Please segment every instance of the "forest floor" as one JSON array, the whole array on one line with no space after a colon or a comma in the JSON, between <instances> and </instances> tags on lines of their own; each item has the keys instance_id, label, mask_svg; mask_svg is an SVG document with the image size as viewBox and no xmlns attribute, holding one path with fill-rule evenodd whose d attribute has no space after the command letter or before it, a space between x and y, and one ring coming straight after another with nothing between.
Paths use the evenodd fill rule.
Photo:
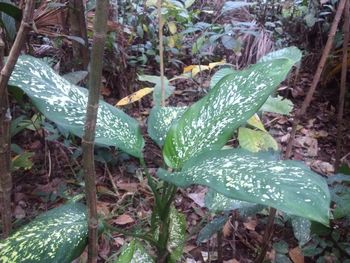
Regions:
<instances>
[{"instance_id":1,"label":"forest floor","mask_svg":"<svg viewBox=\"0 0 350 263\"><path fill-rule=\"evenodd\" d=\"M36 131L26 130L12 140L25 150L34 152L32 170L15 172L13 180L13 191L15 226L19 226L33 218L40 213L57 206L65 201L67 197L82 193L82 169L80 161L81 157L74 157L79 151L78 142L73 140L69 146L65 146L63 140L50 141L45 139L49 135L47 131L40 129ZM267 220L267 211L244 219L236 212L232 212L223 229L223 235L215 235L206 242L198 244L196 240L199 230L214 217L204 207L204 195L207 190L203 187L198 186L178 191L175 200L175 206L186 215L188 230L188 240L185 246L184 259L188 262L215 262L223 255L224 262L252 262L259 252ZM109 222L127 229L132 228L138 223L141 227L146 224L151 212L152 196L136 160L118 152L108 153L102 149L97 149L97 175L98 207L100 214L110 218ZM292 158L306 162L312 169L323 176L328 176L334 173L333 169L336 137L336 116L338 101L338 88L328 87L319 87L311 104L298 130ZM278 245L287 244L285 253L294 262L301 262L297 240L294 237L291 226L283 220L283 214L277 214L275 229L267 256L272 262L280 252ZM279 93L293 101L295 109L299 109L312 79L313 73L302 71L294 82L295 74L279 88ZM268 130L278 142L282 153L285 149L291 127L292 117L274 114L264 114L263 121ZM100 238L99 258L101 262L105 262L125 243L128 238L117 233L107 233ZM202 94L193 88L189 82L183 81L176 84L177 90L170 100L170 104L180 106L196 101ZM154 175L157 167L161 166L161 151L150 139L146 139L147 149L145 156L147 165ZM127 110L145 125L151 102L146 99ZM343 139L343 163L350 164L350 134L346 133ZM348 107L344 115L345 130L350 130L350 112ZM307 258L305 262L314 262L313 258ZM107 165L103 160L114 159ZM106 99L113 102L113 98Z\"/></svg>"}]
</instances>

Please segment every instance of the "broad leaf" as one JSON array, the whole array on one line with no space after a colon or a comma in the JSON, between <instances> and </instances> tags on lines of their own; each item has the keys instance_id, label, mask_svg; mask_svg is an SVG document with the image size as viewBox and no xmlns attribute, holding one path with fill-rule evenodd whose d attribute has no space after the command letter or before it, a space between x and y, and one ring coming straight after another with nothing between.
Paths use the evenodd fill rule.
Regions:
<instances>
[{"instance_id":1,"label":"broad leaf","mask_svg":"<svg viewBox=\"0 0 350 263\"><path fill-rule=\"evenodd\" d=\"M303 164L299 162L288 160L277 160L268 153L263 153L253 154L241 149L233 149L231 150L222 150L207 152L188 161L184 166L182 172L169 173L163 169L158 170L157 175L162 179L181 187L185 187L195 184L205 185L230 198L264 205L274 207L288 213L317 221L324 224L328 224L329 215L330 195L327 184L323 178L310 170Z\"/></svg>"},{"instance_id":2,"label":"broad leaf","mask_svg":"<svg viewBox=\"0 0 350 263\"><path fill-rule=\"evenodd\" d=\"M133 240L128 244L123 246L121 253L118 257L114 262L115 263L154 263L154 261L151 256L147 253L144 247L137 241Z\"/></svg>"},{"instance_id":3,"label":"broad leaf","mask_svg":"<svg viewBox=\"0 0 350 263\"><path fill-rule=\"evenodd\" d=\"M293 230L295 238L299 241L299 246L301 247L307 243L311 238L311 221L307 219L302 217L292 216L291 219Z\"/></svg>"},{"instance_id":4,"label":"broad leaf","mask_svg":"<svg viewBox=\"0 0 350 263\"><path fill-rule=\"evenodd\" d=\"M87 71L74 71L76 72L71 72L64 75L62 77L69 81L71 83L76 85L77 84L82 81L87 77L88 73Z\"/></svg>"},{"instance_id":5,"label":"broad leaf","mask_svg":"<svg viewBox=\"0 0 350 263\"><path fill-rule=\"evenodd\" d=\"M293 108L293 104L290 100L286 99L283 99L281 96L273 97L270 96L267 100L265 104L262 106L261 110L263 111L277 113L287 115L291 112Z\"/></svg>"},{"instance_id":6,"label":"broad leaf","mask_svg":"<svg viewBox=\"0 0 350 263\"><path fill-rule=\"evenodd\" d=\"M170 255L168 262L172 262L174 263L179 261L183 253L184 245L185 247L186 233L186 221L185 216L177 211L175 207L171 207L169 218L169 236L167 246L167 250L169 251Z\"/></svg>"},{"instance_id":7,"label":"broad leaf","mask_svg":"<svg viewBox=\"0 0 350 263\"><path fill-rule=\"evenodd\" d=\"M148 120L148 133L151 138L161 147L163 146L166 135L172 124L175 120L179 119L187 108L185 107L162 107L156 106L151 109L150 114Z\"/></svg>"},{"instance_id":8,"label":"broad leaf","mask_svg":"<svg viewBox=\"0 0 350 263\"><path fill-rule=\"evenodd\" d=\"M226 196L217 192L210 188L207 193L205 197L205 205L210 211L215 212L228 211L245 208L255 206L256 204L244 201L229 198Z\"/></svg>"},{"instance_id":9,"label":"broad leaf","mask_svg":"<svg viewBox=\"0 0 350 263\"><path fill-rule=\"evenodd\" d=\"M32 152L24 152L16 156L12 159L11 166L11 170L14 171L20 169L29 170L32 168L33 164L32 160L31 162L31 157L35 154Z\"/></svg>"},{"instance_id":10,"label":"broad leaf","mask_svg":"<svg viewBox=\"0 0 350 263\"><path fill-rule=\"evenodd\" d=\"M21 21L22 17L22 13L21 9L20 9L16 6L11 3L11 1L7 0L2 0L0 3L0 12L4 13L13 18L17 20L17 21Z\"/></svg>"},{"instance_id":11,"label":"broad leaf","mask_svg":"<svg viewBox=\"0 0 350 263\"><path fill-rule=\"evenodd\" d=\"M238 139L240 147L241 147L252 152L266 151L270 149L272 149L276 151L278 150L278 145L274 138L267 132L265 131L257 130L253 130L248 128L240 127L238 133Z\"/></svg>"},{"instance_id":12,"label":"broad leaf","mask_svg":"<svg viewBox=\"0 0 350 263\"><path fill-rule=\"evenodd\" d=\"M158 106L161 104L161 98L162 94L161 87L161 78L160 76L150 75L139 75L138 78L141 81L153 83L155 85L154 87L153 96L154 104ZM169 80L165 77L164 78L165 98L166 99L174 93L175 87L170 85L170 84Z\"/></svg>"},{"instance_id":13,"label":"broad leaf","mask_svg":"<svg viewBox=\"0 0 350 263\"><path fill-rule=\"evenodd\" d=\"M88 230L86 214L85 215L86 208L83 204L76 203L61 206L51 210L39 216L30 223L20 229L8 238L0 242L0 261L3 263L19 263L23 262L40 263L69 263L82 253L87 243Z\"/></svg>"},{"instance_id":14,"label":"broad leaf","mask_svg":"<svg viewBox=\"0 0 350 263\"><path fill-rule=\"evenodd\" d=\"M216 87L214 86L223 78L228 75L235 73L236 71L231 68L227 68L227 67L219 70L212 76L210 84L210 88Z\"/></svg>"},{"instance_id":15,"label":"broad leaf","mask_svg":"<svg viewBox=\"0 0 350 263\"><path fill-rule=\"evenodd\" d=\"M197 243L205 242L210 239L212 235L216 234L217 232L222 230L223 227L228 220L229 216L229 214L225 214L221 216L219 216L217 217L203 227L200 231L197 238Z\"/></svg>"},{"instance_id":16,"label":"broad leaf","mask_svg":"<svg viewBox=\"0 0 350 263\"><path fill-rule=\"evenodd\" d=\"M35 105L47 118L61 126L72 133L80 137L82 136L87 104L88 90L74 85L70 83L65 79L56 74L50 67L40 60L29 56L21 56L17 62L15 69L11 76L10 85L16 86L23 90L31 99ZM105 102L100 101L96 131L96 137L95 142L99 144L117 147L131 155L138 157L140 156L144 143L139 126L137 121L126 114L122 111Z\"/></svg>"},{"instance_id":17,"label":"broad leaf","mask_svg":"<svg viewBox=\"0 0 350 263\"><path fill-rule=\"evenodd\" d=\"M301 54L299 50L295 48L288 48L278 52L280 58L270 55L265 62L258 63L243 71L228 75L218 82L216 86L203 98L191 106L176 123L172 125L167 135L163 150L163 156L168 166L178 169L182 167L184 163L192 157L196 156L203 152L222 148L230 138L233 131L235 129L248 120L263 104L279 83L284 80L293 65L300 60Z\"/></svg>"}]
</instances>

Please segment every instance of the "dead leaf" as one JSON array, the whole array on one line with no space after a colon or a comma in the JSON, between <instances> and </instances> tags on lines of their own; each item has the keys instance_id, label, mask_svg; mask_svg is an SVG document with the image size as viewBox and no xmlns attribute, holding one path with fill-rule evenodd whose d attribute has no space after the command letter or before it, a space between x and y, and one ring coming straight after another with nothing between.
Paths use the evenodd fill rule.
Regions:
<instances>
[{"instance_id":1,"label":"dead leaf","mask_svg":"<svg viewBox=\"0 0 350 263\"><path fill-rule=\"evenodd\" d=\"M230 259L232 260L224 261L222 262L224 263L241 263L239 261L235 259Z\"/></svg>"},{"instance_id":2,"label":"dead leaf","mask_svg":"<svg viewBox=\"0 0 350 263\"><path fill-rule=\"evenodd\" d=\"M134 219L130 216L126 214L122 214L124 215L121 215L116 219L114 221L115 224L120 225L125 225L131 223L135 222L134 221Z\"/></svg>"},{"instance_id":3,"label":"dead leaf","mask_svg":"<svg viewBox=\"0 0 350 263\"><path fill-rule=\"evenodd\" d=\"M246 229L253 231L255 231L256 225L257 227L257 221L252 219L249 216L248 218L248 222L244 222L243 224Z\"/></svg>"},{"instance_id":4,"label":"dead leaf","mask_svg":"<svg viewBox=\"0 0 350 263\"><path fill-rule=\"evenodd\" d=\"M304 257L300 248L299 247L295 247L295 248L289 250L289 255L293 262L294 263L304 263Z\"/></svg>"},{"instance_id":5,"label":"dead leaf","mask_svg":"<svg viewBox=\"0 0 350 263\"><path fill-rule=\"evenodd\" d=\"M104 202L102 202L98 201L97 204L97 209L98 213L104 216L108 216L110 213L109 205L111 204Z\"/></svg>"},{"instance_id":6,"label":"dead leaf","mask_svg":"<svg viewBox=\"0 0 350 263\"><path fill-rule=\"evenodd\" d=\"M143 97L147 95L152 92L153 92L154 88L146 87L135 92L120 100L116 105L117 106L124 106L130 104L139 100Z\"/></svg>"},{"instance_id":7,"label":"dead leaf","mask_svg":"<svg viewBox=\"0 0 350 263\"><path fill-rule=\"evenodd\" d=\"M26 213L24 209L19 205L17 205L14 212L15 214L15 218L18 219L22 219L26 217Z\"/></svg>"},{"instance_id":8,"label":"dead leaf","mask_svg":"<svg viewBox=\"0 0 350 263\"><path fill-rule=\"evenodd\" d=\"M231 223L230 220L231 222L230 218L225 224L222 230L224 237L228 237L232 234L233 228Z\"/></svg>"},{"instance_id":9,"label":"dead leaf","mask_svg":"<svg viewBox=\"0 0 350 263\"><path fill-rule=\"evenodd\" d=\"M198 206L203 207L205 206L204 197L205 199L205 192L200 192L198 193L192 193L188 194L188 197L195 202Z\"/></svg>"},{"instance_id":10,"label":"dead leaf","mask_svg":"<svg viewBox=\"0 0 350 263\"><path fill-rule=\"evenodd\" d=\"M137 183L118 183L117 185L118 189L124 190L125 191L134 193L138 191L139 184Z\"/></svg>"},{"instance_id":11,"label":"dead leaf","mask_svg":"<svg viewBox=\"0 0 350 263\"><path fill-rule=\"evenodd\" d=\"M330 163L321 161L322 160L316 160L311 163L311 168L317 172L326 175L333 174L334 172L334 167Z\"/></svg>"}]
</instances>

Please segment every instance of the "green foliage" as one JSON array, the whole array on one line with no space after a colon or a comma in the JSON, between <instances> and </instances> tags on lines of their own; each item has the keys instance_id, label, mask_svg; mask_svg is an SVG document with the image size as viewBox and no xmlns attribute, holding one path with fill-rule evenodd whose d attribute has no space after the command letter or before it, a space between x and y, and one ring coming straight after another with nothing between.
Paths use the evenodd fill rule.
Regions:
<instances>
[{"instance_id":1,"label":"green foliage","mask_svg":"<svg viewBox=\"0 0 350 263\"><path fill-rule=\"evenodd\" d=\"M37 108L49 119L75 135L82 137L88 90L74 85L58 75L47 65L38 59L28 56L21 56L17 62L15 69L10 78L10 85L16 86L23 90L31 99ZM120 110L102 101L100 101L96 131L96 143L103 145L115 146L133 156L140 157L144 142L137 121L132 118Z\"/></svg>"},{"instance_id":2,"label":"green foliage","mask_svg":"<svg viewBox=\"0 0 350 263\"><path fill-rule=\"evenodd\" d=\"M87 233L88 235L87 219L85 214L86 208L83 204L76 203L61 206L51 210L39 216L34 220L17 231L8 238L0 242L0 261L3 263L19 263L23 262L40 263L69 263L82 253L87 243Z\"/></svg>"},{"instance_id":3,"label":"green foliage","mask_svg":"<svg viewBox=\"0 0 350 263\"><path fill-rule=\"evenodd\" d=\"M22 12L19 8L12 4L10 0L2 0L0 3L0 26L5 29L6 34L8 39L11 41L13 41L15 37L16 33L16 21L20 21L22 18Z\"/></svg>"},{"instance_id":4,"label":"green foliage","mask_svg":"<svg viewBox=\"0 0 350 263\"><path fill-rule=\"evenodd\" d=\"M185 162L191 158L198 155L203 152L222 148L232 135L233 130L237 128L251 117L263 104L279 83L284 80L290 70L295 63L300 60L301 54L299 50L295 48L287 48L266 57L259 63L254 65L247 69L225 77L203 98L191 106L182 116L177 122L172 125L167 135L163 150L163 156L165 161L170 167L178 169L182 167Z\"/></svg>"},{"instance_id":5,"label":"green foliage","mask_svg":"<svg viewBox=\"0 0 350 263\"><path fill-rule=\"evenodd\" d=\"M278 150L278 145L274 138L267 132L266 131L254 130L248 128L240 127L238 130L238 138L239 144L242 148L252 152L266 151L270 149L277 150Z\"/></svg>"},{"instance_id":6,"label":"green foliage","mask_svg":"<svg viewBox=\"0 0 350 263\"><path fill-rule=\"evenodd\" d=\"M154 104L158 106L160 106L161 102L161 96L162 98L161 89L161 79L159 76L151 75L139 75L138 78L140 81L149 82L154 84L153 99ZM175 87L170 85L169 82L169 81L165 76L164 79L165 97L164 99L168 98L174 92L175 88Z\"/></svg>"},{"instance_id":7,"label":"green foliage","mask_svg":"<svg viewBox=\"0 0 350 263\"><path fill-rule=\"evenodd\" d=\"M133 240L128 244L123 246L123 247L120 254L116 260L115 259L114 263L153 263L155 262L152 258L146 251L144 247L143 247L141 243L135 240Z\"/></svg>"},{"instance_id":8,"label":"green foliage","mask_svg":"<svg viewBox=\"0 0 350 263\"><path fill-rule=\"evenodd\" d=\"M201 230L198 235L197 239L197 243L204 242L205 242L210 239L211 236L215 234L219 231L221 231L221 230L227 221L229 217L228 214L223 214L225 215L219 216L217 217L210 222L203 228Z\"/></svg>"},{"instance_id":9,"label":"green foliage","mask_svg":"<svg viewBox=\"0 0 350 263\"><path fill-rule=\"evenodd\" d=\"M195 184L199 184L204 185L230 198L271 206L291 214L301 216L328 225L330 198L328 187L323 178L309 170L306 166L295 161L274 160L268 153L251 154L243 150L237 149L232 150L226 150L210 151L189 160L184 166L181 172L169 173L163 169L159 169L157 174L161 179L181 187L185 187Z\"/></svg>"},{"instance_id":10,"label":"green foliage","mask_svg":"<svg viewBox=\"0 0 350 263\"><path fill-rule=\"evenodd\" d=\"M169 236L167 244L167 250L169 251L170 255L169 259L168 260L169 263L175 263L179 261L182 255L185 244L186 236L186 221L185 216L177 211L175 207L171 207L169 217Z\"/></svg>"},{"instance_id":11,"label":"green foliage","mask_svg":"<svg viewBox=\"0 0 350 263\"><path fill-rule=\"evenodd\" d=\"M180 118L187 108L188 107L160 107L156 106L151 109L150 114L148 120L148 133L151 138L161 147L163 146L166 135L173 122Z\"/></svg>"}]
</instances>

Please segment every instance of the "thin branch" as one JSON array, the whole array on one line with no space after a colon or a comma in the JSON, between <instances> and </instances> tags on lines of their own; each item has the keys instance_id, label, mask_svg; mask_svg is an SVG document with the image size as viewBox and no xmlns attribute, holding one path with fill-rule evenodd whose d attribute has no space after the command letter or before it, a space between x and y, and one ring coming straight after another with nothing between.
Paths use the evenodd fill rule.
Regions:
<instances>
[{"instance_id":1,"label":"thin branch","mask_svg":"<svg viewBox=\"0 0 350 263\"><path fill-rule=\"evenodd\" d=\"M157 6L159 25L159 36L158 34L159 40L159 48L160 64L160 68L161 88L161 106L164 107L165 105L165 96L166 98L165 91L164 71L164 55L163 36L163 29L164 23L161 12L162 2L162 0L157 0Z\"/></svg>"},{"instance_id":2,"label":"thin branch","mask_svg":"<svg viewBox=\"0 0 350 263\"><path fill-rule=\"evenodd\" d=\"M98 240L98 227L96 187L95 180L96 180L94 160L94 148L95 134L97 118L99 98L101 82L103 65L104 48L106 35L108 8L108 0L96 0L96 7L94 25L94 29L93 42L91 54L91 60L89 74L89 93L84 131L82 143L83 155L83 166L86 192L86 196L88 211L88 228L89 232L88 255L88 262L93 263L97 262L98 248L97 244Z\"/></svg>"},{"instance_id":3,"label":"thin branch","mask_svg":"<svg viewBox=\"0 0 350 263\"><path fill-rule=\"evenodd\" d=\"M2 221L3 233L3 237L6 238L9 234L11 230L11 198L12 180L10 168L10 143L11 145L10 131L11 113L9 108L9 104L7 86L8 82L26 39L28 33L31 28L33 17L34 6L35 4L34 0L27 0L20 27L13 45L8 56L7 62L3 66L3 52L4 44L2 40L0 49L2 49L0 58L1 62L0 69L1 67L0 80L0 197Z\"/></svg>"},{"instance_id":4,"label":"thin branch","mask_svg":"<svg viewBox=\"0 0 350 263\"><path fill-rule=\"evenodd\" d=\"M296 133L297 126L300 121L300 117L304 115L313 97L315 91L318 84L326 62L333 44L334 39L337 28L340 20L347 0L341 0L338 6L335 17L332 24L327 41L326 45L323 51L320 61L309 90L302 104L301 109L297 112L293 121L292 129L288 143L285 156L286 160L290 158Z\"/></svg>"},{"instance_id":5,"label":"thin branch","mask_svg":"<svg viewBox=\"0 0 350 263\"><path fill-rule=\"evenodd\" d=\"M343 47L343 52L342 65L341 78L340 91L338 107L337 122L337 130L336 149L335 166L335 170L338 170L340 163L341 149L341 145L343 134L343 118L345 95L346 91L347 71L348 50L349 38L349 29L350 25L349 16L349 0L346 3L344 13L344 21L343 30L344 34Z\"/></svg>"}]
</instances>

